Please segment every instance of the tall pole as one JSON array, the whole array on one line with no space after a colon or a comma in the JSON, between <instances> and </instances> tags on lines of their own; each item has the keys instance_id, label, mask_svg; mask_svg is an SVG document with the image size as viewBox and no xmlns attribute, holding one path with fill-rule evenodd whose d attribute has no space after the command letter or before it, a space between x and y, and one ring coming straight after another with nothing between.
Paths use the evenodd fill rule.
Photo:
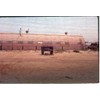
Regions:
<instances>
[{"instance_id":1,"label":"tall pole","mask_svg":"<svg viewBox=\"0 0 100 100\"><path fill-rule=\"evenodd\" d=\"M20 27L19 33L21 37L21 35L22 29Z\"/></svg>"}]
</instances>

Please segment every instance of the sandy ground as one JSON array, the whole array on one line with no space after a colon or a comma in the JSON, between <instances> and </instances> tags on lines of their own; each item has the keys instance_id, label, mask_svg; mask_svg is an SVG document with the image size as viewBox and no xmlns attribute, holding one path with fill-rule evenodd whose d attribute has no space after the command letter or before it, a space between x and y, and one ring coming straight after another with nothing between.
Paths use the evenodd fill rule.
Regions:
<instances>
[{"instance_id":1,"label":"sandy ground","mask_svg":"<svg viewBox=\"0 0 100 100\"><path fill-rule=\"evenodd\" d=\"M99 69L98 60L98 52L88 51L80 51L80 53L75 53L71 51L70 52L66 52L54 53L54 55L41 55L41 52L39 51L0 51L0 83L97 83L99 80L99 76L98 67Z\"/></svg>"}]
</instances>

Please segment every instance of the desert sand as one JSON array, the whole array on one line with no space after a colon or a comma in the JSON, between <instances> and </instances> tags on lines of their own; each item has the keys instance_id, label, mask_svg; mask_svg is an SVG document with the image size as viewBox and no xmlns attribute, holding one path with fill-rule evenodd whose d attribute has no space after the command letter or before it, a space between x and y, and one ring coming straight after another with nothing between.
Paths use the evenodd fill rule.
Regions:
<instances>
[{"instance_id":1,"label":"desert sand","mask_svg":"<svg viewBox=\"0 0 100 100\"><path fill-rule=\"evenodd\" d=\"M58 52L54 52L54 55L41 55L41 51L31 51L33 50L25 51L18 51L14 50L16 51L0 51L0 83L97 83L99 80L99 71L98 56L98 52L96 51L80 51L80 53L76 53L72 51Z\"/></svg>"}]
</instances>

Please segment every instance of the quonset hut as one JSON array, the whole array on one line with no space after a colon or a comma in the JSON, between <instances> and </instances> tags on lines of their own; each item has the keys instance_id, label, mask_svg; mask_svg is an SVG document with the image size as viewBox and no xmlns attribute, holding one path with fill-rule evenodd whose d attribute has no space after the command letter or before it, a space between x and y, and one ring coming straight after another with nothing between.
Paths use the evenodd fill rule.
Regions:
<instances>
[{"instance_id":1,"label":"quonset hut","mask_svg":"<svg viewBox=\"0 0 100 100\"><path fill-rule=\"evenodd\" d=\"M54 50L80 50L84 49L85 43L84 38L81 36L75 35L59 34L60 35L56 34L26 34L10 33L0 33L0 50L40 50L41 48L41 46L53 46Z\"/></svg>"}]
</instances>

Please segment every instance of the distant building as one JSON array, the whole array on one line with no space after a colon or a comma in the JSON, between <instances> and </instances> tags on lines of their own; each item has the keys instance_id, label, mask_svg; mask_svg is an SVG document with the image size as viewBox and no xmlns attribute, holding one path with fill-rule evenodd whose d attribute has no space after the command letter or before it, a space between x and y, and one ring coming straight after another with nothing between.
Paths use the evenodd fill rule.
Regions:
<instances>
[{"instance_id":1,"label":"distant building","mask_svg":"<svg viewBox=\"0 0 100 100\"><path fill-rule=\"evenodd\" d=\"M54 50L79 50L84 49L85 43L85 41L83 37L82 36L74 35L58 34L23 34L20 36L19 34L15 33L0 33L0 50L34 50L38 49L37 50L41 49L41 46L53 46Z\"/></svg>"}]
</instances>

